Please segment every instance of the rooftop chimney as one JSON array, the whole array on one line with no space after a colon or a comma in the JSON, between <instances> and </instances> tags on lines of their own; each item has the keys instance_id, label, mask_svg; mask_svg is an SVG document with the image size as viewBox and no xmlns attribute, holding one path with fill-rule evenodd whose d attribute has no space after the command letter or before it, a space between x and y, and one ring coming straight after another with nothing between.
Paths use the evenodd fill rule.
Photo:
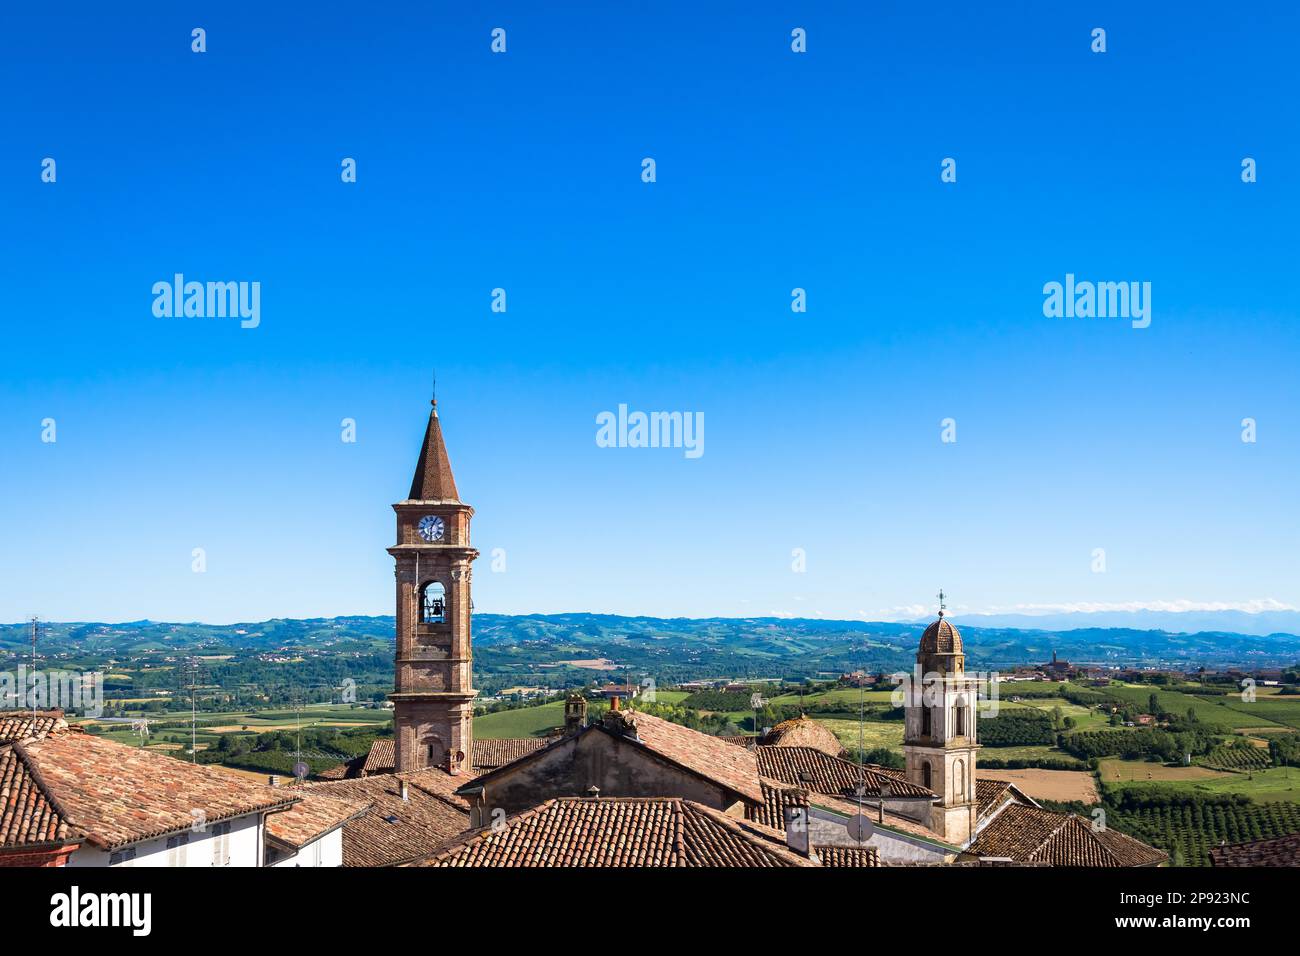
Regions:
<instances>
[{"instance_id":1,"label":"rooftop chimney","mask_svg":"<svg viewBox=\"0 0 1300 956\"><path fill-rule=\"evenodd\" d=\"M803 856L808 857L810 850L808 811L807 806L797 806L785 808L786 830L786 839L788 848Z\"/></svg>"},{"instance_id":2,"label":"rooftop chimney","mask_svg":"<svg viewBox=\"0 0 1300 956\"><path fill-rule=\"evenodd\" d=\"M600 789L598 786L593 785L587 789L586 794L590 799L599 799Z\"/></svg>"},{"instance_id":3,"label":"rooftop chimney","mask_svg":"<svg viewBox=\"0 0 1300 956\"><path fill-rule=\"evenodd\" d=\"M571 735L580 731L586 726L587 710L587 702L581 693L571 693L565 703L565 735Z\"/></svg>"},{"instance_id":4,"label":"rooftop chimney","mask_svg":"<svg viewBox=\"0 0 1300 956\"><path fill-rule=\"evenodd\" d=\"M268 782L271 787L279 787L279 776L272 774L269 778Z\"/></svg>"},{"instance_id":5,"label":"rooftop chimney","mask_svg":"<svg viewBox=\"0 0 1300 956\"><path fill-rule=\"evenodd\" d=\"M409 801L409 784L404 778L399 781L399 794L402 801Z\"/></svg>"},{"instance_id":6,"label":"rooftop chimney","mask_svg":"<svg viewBox=\"0 0 1300 956\"><path fill-rule=\"evenodd\" d=\"M621 703L619 696L612 696L610 702L610 709L613 711L619 711Z\"/></svg>"}]
</instances>

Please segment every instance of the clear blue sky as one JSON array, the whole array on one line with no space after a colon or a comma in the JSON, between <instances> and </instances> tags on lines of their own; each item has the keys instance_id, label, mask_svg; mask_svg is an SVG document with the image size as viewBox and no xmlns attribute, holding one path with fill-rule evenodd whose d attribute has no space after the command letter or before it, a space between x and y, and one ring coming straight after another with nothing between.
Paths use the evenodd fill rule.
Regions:
<instances>
[{"instance_id":1,"label":"clear blue sky","mask_svg":"<svg viewBox=\"0 0 1300 956\"><path fill-rule=\"evenodd\" d=\"M1168 601L1300 604L1296 550L1298 448L1297 168L1300 164L1294 4L1223 6L1123 4L535 4L319 3L300 13L266 3L80 3L50 9L9 4L0 16L4 148L0 152L0 276L6 314L0 400L0 620L234 620L392 611L392 503L407 493L436 366L444 427L462 497L477 508L475 602L485 612L586 610L673 615L898 616L945 587L957 609ZM1153 324L1043 317L1043 285L1065 277L1152 282ZM151 286L179 272L192 279L260 281L262 323L153 317ZM597 448L595 415L618 407L704 412L706 451ZM488 51L492 27L507 29L507 54ZM791 28L808 30L808 54L790 52ZM1091 28L1107 29L1107 53L1089 52ZM958 183L940 183L942 158L958 160ZM790 312L792 288L808 289L808 313ZM508 313L489 311L492 288L507 289ZM208 53L189 51L194 26L207 29ZM1244 156L1258 160L1258 183L1240 182ZM342 158L357 159L358 183L340 182ZM1258 443L1240 441L1242 418L1258 420ZM42 158L57 159L57 183L40 182ZM340 442L342 418L357 420L358 442ZM640 182L645 156L657 160L658 182ZM957 420L957 443L939 441L945 417ZM506 573L490 571L491 549L506 549ZM791 572L792 548L806 549L807 572ZM57 443L40 441L44 418L57 420ZM193 548L206 549L207 573L191 572ZM1106 549L1106 573L1090 571L1094 548Z\"/></svg>"}]
</instances>

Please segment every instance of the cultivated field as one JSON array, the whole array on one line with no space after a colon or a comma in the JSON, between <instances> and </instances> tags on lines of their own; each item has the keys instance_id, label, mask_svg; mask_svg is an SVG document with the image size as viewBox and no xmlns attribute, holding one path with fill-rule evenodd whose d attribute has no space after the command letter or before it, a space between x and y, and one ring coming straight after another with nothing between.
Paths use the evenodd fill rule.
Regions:
<instances>
[{"instance_id":1,"label":"cultivated field","mask_svg":"<svg viewBox=\"0 0 1300 956\"><path fill-rule=\"evenodd\" d=\"M867 721L862 724L862 746L866 751L883 746L898 751L902 746L904 726L902 721ZM855 749L859 747L859 722L854 720L817 718L817 721L831 730L845 747Z\"/></svg>"},{"instance_id":2,"label":"cultivated field","mask_svg":"<svg viewBox=\"0 0 1300 956\"><path fill-rule=\"evenodd\" d=\"M1090 805L1101 802L1095 779L1091 773L1080 771L1065 771L1034 769L1012 770L980 770L977 763L976 775L978 779L1010 781L1031 798L1062 802L1079 801Z\"/></svg>"},{"instance_id":3,"label":"cultivated field","mask_svg":"<svg viewBox=\"0 0 1300 956\"><path fill-rule=\"evenodd\" d=\"M772 706L797 705L802 702L811 703L816 702L842 705L849 710L856 709L862 701L869 705L873 704L890 703L892 691L886 690L865 690L854 688L836 688L831 690L802 695L796 694L785 694L769 698Z\"/></svg>"},{"instance_id":4,"label":"cultivated field","mask_svg":"<svg viewBox=\"0 0 1300 956\"><path fill-rule=\"evenodd\" d=\"M474 735L480 739L517 738L545 735L547 731L564 725L564 703L557 701L541 705L502 711L474 718Z\"/></svg>"},{"instance_id":5,"label":"cultivated field","mask_svg":"<svg viewBox=\"0 0 1300 956\"><path fill-rule=\"evenodd\" d=\"M1153 692L1161 709L1171 713L1186 714L1190 709L1203 724L1226 732L1245 729L1257 732L1263 727L1300 728L1300 697L1261 693L1254 702L1244 702L1239 694L1200 697L1172 691L1162 690L1145 685L1111 685L1105 692L1129 701L1135 705L1145 707Z\"/></svg>"},{"instance_id":6,"label":"cultivated field","mask_svg":"<svg viewBox=\"0 0 1300 956\"><path fill-rule=\"evenodd\" d=\"M1199 766L1168 766L1155 762L1121 760L1117 758L1107 758L1100 761L1101 780L1108 783L1151 782L1197 782L1231 778L1235 775Z\"/></svg>"},{"instance_id":7,"label":"cultivated field","mask_svg":"<svg viewBox=\"0 0 1300 956\"><path fill-rule=\"evenodd\" d=\"M559 664L577 668L598 671L615 671L619 669L619 665L610 659L596 659L570 660L556 662Z\"/></svg>"},{"instance_id":8,"label":"cultivated field","mask_svg":"<svg viewBox=\"0 0 1300 956\"><path fill-rule=\"evenodd\" d=\"M1071 717L1075 723L1075 730L1084 731L1108 729L1108 716L1094 709L1069 702L1062 698L1046 697L1026 698L1016 701L1008 699L1015 694L1009 694L1003 689L1003 695L997 702L999 710L1007 709L1028 708L1038 710L1050 714L1059 709L1062 717Z\"/></svg>"}]
</instances>

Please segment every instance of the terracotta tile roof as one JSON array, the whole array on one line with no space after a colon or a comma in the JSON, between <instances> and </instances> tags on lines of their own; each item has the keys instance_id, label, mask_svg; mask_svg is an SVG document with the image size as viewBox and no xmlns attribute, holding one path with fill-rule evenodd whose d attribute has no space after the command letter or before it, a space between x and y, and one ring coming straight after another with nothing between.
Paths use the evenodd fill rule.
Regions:
<instances>
[{"instance_id":1,"label":"terracotta tile roof","mask_svg":"<svg viewBox=\"0 0 1300 956\"><path fill-rule=\"evenodd\" d=\"M0 743L6 743L29 738L39 738L54 732L67 729L68 725L61 711L24 711L7 713L0 717Z\"/></svg>"},{"instance_id":2,"label":"terracotta tile roof","mask_svg":"<svg viewBox=\"0 0 1300 956\"><path fill-rule=\"evenodd\" d=\"M641 712L629 710L611 711L578 733L604 733L626 741L730 791L753 803L760 803L765 799L758 780L757 765L752 752L725 742L722 738L702 733ZM574 737L557 737L546 740L546 746L523 755L519 761L529 761L553 747L563 746ZM505 768L482 771L482 782L487 783Z\"/></svg>"},{"instance_id":3,"label":"terracotta tile roof","mask_svg":"<svg viewBox=\"0 0 1300 956\"><path fill-rule=\"evenodd\" d=\"M70 822L56 799L46 790L40 777L33 769L19 747L9 744L0 748L0 849L26 848L52 844L75 844L81 842L83 835Z\"/></svg>"},{"instance_id":4,"label":"terracotta tile roof","mask_svg":"<svg viewBox=\"0 0 1300 956\"><path fill-rule=\"evenodd\" d=\"M1300 832L1278 838L1220 846L1209 850L1211 865L1218 867L1289 867L1300 866Z\"/></svg>"},{"instance_id":5,"label":"terracotta tile roof","mask_svg":"<svg viewBox=\"0 0 1300 956\"><path fill-rule=\"evenodd\" d=\"M71 823L85 832L89 841L107 850L189 828L195 823L197 810L209 824L258 811L287 806L296 801L295 793L243 780L225 771L191 763L136 747L130 747L80 732L69 732L15 745L20 748L50 794L54 796Z\"/></svg>"},{"instance_id":6,"label":"terracotta tile roof","mask_svg":"<svg viewBox=\"0 0 1300 956\"><path fill-rule=\"evenodd\" d=\"M392 772L395 768L395 739L381 737L374 740L362 768L365 774Z\"/></svg>"},{"instance_id":7,"label":"terracotta tile roof","mask_svg":"<svg viewBox=\"0 0 1300 956\"><path fill-rule=\"evenodd\" d=\"M1114 867L1153 865L1167 860L1167 854L1115 830L1094 831L1090 822L1074 814L1059 813L1036 807L1010 803L992 819L967 850L970 855L981 857L1006 858L1022 863L1044 863L1057 866Z\"/></svg>"},{"instance_id":8,"label":"terracotta tile roof","mask_svg":"<svg viewBox=\"0 0 1300 956\"><path fill-rule=\"evenodd\" d=\"M815 793L809 793L809 806L834 812L845 818L850 818L862 813L871 818L873 824L925 840L931 843L950 848L955 852L960 848L946 842L927 826L889 810L885 812L883 822L881 821L878 807L865 806L861 807L854 800Z\"/></svg>"},{"instance_id":9,"label":"terracotta tile roof","mask_svg":"<svg viewBox=\"0 0 1300 956\"><path fill-rule=\"evenodd\" d=\"M762 802L764 798L759 782L758 766L754 754L750 751L727 743L719 738L640 712L627 710L607 712L602 723L592 725L587 731L597 728L633 739L658 755L755 802Z\"/></svg>"},{"instance_id":10,"label":"terracotta tile roof","mask_svg":"<svg viewBox=\"0 0 1300 956\"><path fill-rule=\"evenodd\" d=\"M267 838L297 850L343 825L368 810L371 805L367 802L343 800L316 794L300 794L299 802L285 810L269 814L266 823Z\"/></svg>"},{"instance_id":11,"label":"terracotta tile roof","mask_svg":"<svg viewBox=\"0 0 1300 956\"><path fill-rule=\"evenodd\" d=\"M357 778L360 774L369 755L365 754L316 773L315 780L340 780Z\"/></svg>"},{"instance_id":12,"label":"terracotta tile roof","mask_svg":"<svg viewBox=\"0 0 1300 956\"><path fill-rule=\"evenodd\" d=\"M811 747L763 746L754 748L759 770L762 776L827 795L846 797L855 796L858 784L864 784L866 796L878 797L882 786L887 786L892 797L935 798L932 791L870 765L860 765Z\"/></svg>"},{"instance_id":13,"label":"terracotta tile roof","mask_svg":"<svg viewBox=\"0 0 1300 956\"><path fill-rule=\"evenodd\" d=\"M982 778L977 770L976 789L978 819L982 819L998 810L1007 799L1017 803L1036 806L1036 802L1027 796L1011 782L994 778Z\"/></svg>"},{"instance_id":14,"label":"terracotta tile roof","mask_svg":"<svg viewBox=\"0 0 1300 956\"><path fill-rule=\"evenodd\" d=\"M980 778L977 775L976 784L977 814L979 818L983 818L1000 805L1008 794L1010 789L1010 784L1004 781Z\"/></svg>"},{"instance_id":15,"label":"terracotta tile roof","mask_svg":"<svg viewBox=\"0 0 1300 956\"><path fill-rule=\"evenodd\" d=\"M449 459L442 434L435 401L432 408L408 499L415 501L459 501Z\"/></svg>"},{"instance_id":16,"label":"terracotta tile roof","mask_svg":"<svg viewBox=\"0 0 1300 956\"><path fill-rule=\"evenodd\" d=\"M416 865L442 867L578 867L791 867L816 865L788 849L779 835L698 804L677 798L556 798L506 820L502 827L480 829L456 839Z\"/></svg>"},{"instance_id":17,"label":"terracotta tile roof","mask_svg":"<svg viewBox=\"0 0 1300 956\"><path fill-rule=\"evenodd\" d=\"M788 785L776 780L761 778L765 800L760 807L747 809L746 817L766 827L781 831L785 829L785 809L790 808L815 807L832 812L847 819L863 813L875 824L947 847L956 852L958 848L944 842L926 826L887 809L881 822L878 807L867 806L860 808L854 800L821 794Z\"/></svg>"},{"instance_id":18,"label":"terracotta tile roof","mask_svg":"<svg viewBox=\"0 0 1300 956\"><path fill-rule=\"evenodd\" d=\"M543 748L557 739L553 737L547 738L482 739L475 738L472 742L473 766L477 769L484 770L495 769Z\"/></svg>"},{"instance_id":19,"label":"terracotta tile roof","mask_svg":"<svg viewBox=\"0 0 1300 956\"><path fill-rule=\"evenodd\" d=\"M307 783L301 786L300 792L370 805L365 812L343 825L344 866L366 867L397 865L427 854L448 839L464 831L469 825L468 805L454 794L454 788L473 778L469 773L452 777L438 767L400 774L388 773L343 781ZM399 791L402 780L408 783L408 799L403 801Z\"/></svg>"},{"instance_id":20,"label":"terracotta tile roof","mask_svg":"<svg viewBox=\"0 0 1300 956\"><path fill-rule=\"evenodd\" d=\"M758 740L758 737L747 735L723 735L718 738L730 744L748 748L756 744Z\"/></svg>"},{"instance_id":21,"label":"terracotta tile roof","mask_svg":"<svg viewBox=\"0 0 1300 956\"><path fill-rule=\"evenodd\" d=\"M842 757L847 752L835 734L822 724L806 715L779 723L763 736L761 744L771 746L796 747L810 747L834 757Z\"/></svg>"},{"instance_id":22,"label":"terracotta tile roof","mask_svg":"<svg viewBox=\"0 0 1300 956\"><path fill-rule=\"evenodd\" d=\"M814 846L814 851L818 857L823 867L838 868L867 867L880 867L880 863L877 850L873 847L853 847L824 845Z\"/></svg>"},{"instance_id":23,"label":"terracotta tile roof","mask_svg":"<svg viewBox=\"0 0 1300 956\"><path fill-rule=\"evenodd\" d=\"M479 770L495 769L543 748L558 738L539 738L474 739L472 743L473 767ZM362 769L365 774L390 773L395 769L394 738L377 738L372 744L371 749L364 762Z\"/></svg>"},{"instance_id":24,"label":"terracotta tile roof","mask_svg":"<svg viewBox=\"0 0 1300 956\"><path fill-rule=\"evenodd\" d=\"M784 831L786 827L786 809L804 809L808 807L808 791L795 787L788 786L779 781L759 778L764 798L759 806L746 808L746 818L777 831Z\"/></svg>"}]
</instances>

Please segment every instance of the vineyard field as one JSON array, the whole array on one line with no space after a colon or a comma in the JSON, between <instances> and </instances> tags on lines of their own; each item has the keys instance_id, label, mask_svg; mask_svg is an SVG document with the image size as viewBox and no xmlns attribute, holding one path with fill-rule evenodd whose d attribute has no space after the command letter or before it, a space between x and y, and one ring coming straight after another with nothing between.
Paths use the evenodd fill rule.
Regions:
<instances>
[{"instance_id":1,"label":"vineyard field","mask_svg":"<svg viewBox=\"0 0 1300 956\"><path fill-rule=\"evenodd\" d=\"M1198 760L1200 764L1211 769L1226 770L1262 770L1268 768L1271 764L1270 752L1265 748L1249 745L1226 745L1216 747L1208 754Z\"/></svg>"},{"instance_id":2,"label":"vineyard field","mask_svg":"<svg viewBox=\"0 0 1300 956\"><path fill-rule=\"evenodd\" d=\"M1284 802L1237 805L1200 802L1181 805L1148 806L1137 809L1114 809L1107 811L1109 825L1170 853L1174 865L1209 866L1208 851L1222 842L1233 843L1273 838L1300 831L1300 805Z\"/></svg>"}]
</instances>

